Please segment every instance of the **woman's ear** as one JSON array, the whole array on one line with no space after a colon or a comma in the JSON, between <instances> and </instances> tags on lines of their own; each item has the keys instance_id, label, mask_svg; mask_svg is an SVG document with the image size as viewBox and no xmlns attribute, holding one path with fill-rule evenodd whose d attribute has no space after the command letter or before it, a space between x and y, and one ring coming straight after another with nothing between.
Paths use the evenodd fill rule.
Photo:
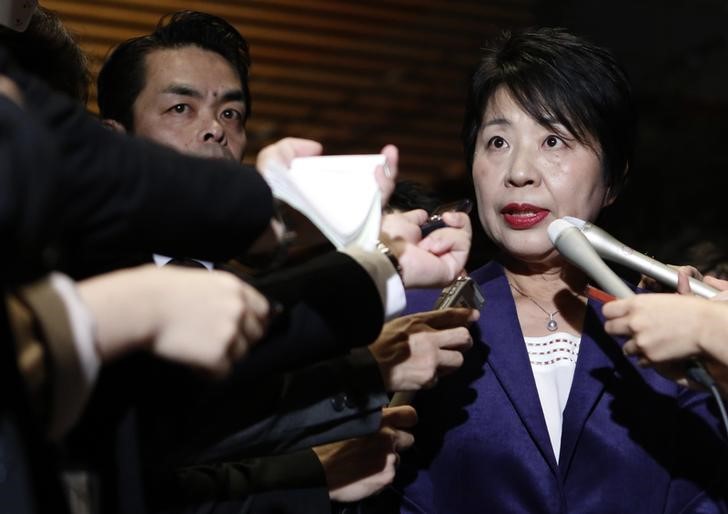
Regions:
<instances>
[{"instance_id":1,"label":"woman's ear","mask_svg":"<svg viewBox=\"0 0 728 514\"><path fill-rule=\"evenodd\" d=\"M102 119L101 122L103 126L117 133L126 134L127 132L126 128L122 124L117 121L113 119Z\"/></svg>"}]
</instances>

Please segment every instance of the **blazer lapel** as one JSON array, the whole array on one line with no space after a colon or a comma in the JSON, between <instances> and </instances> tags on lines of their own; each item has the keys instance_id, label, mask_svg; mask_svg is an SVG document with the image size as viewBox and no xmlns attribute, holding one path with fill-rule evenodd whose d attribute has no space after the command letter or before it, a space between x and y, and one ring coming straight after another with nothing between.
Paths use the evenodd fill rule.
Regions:
<instances>
[{"instance_id":1,"label":"blazer lapel","mask_svg":"<svg viewBox=\"0 0 728 514\"><path fill-rule=\"evenodd\" d=\"M612 348L619 352L618 343L603 331L603 319L601 315L601 304L590 299L587 306L577 362L572 385L566 407L563 416L561 450L559 464L561 476L565 478L572 460L575 448L591 413L604 392L605 386L603 377L597 370L612 372L614 365L605 350Z\"/></svg>"},{"instance_id":2,"label":"blazer lapel","mask_svg":"<svg viewBox=\"0 0 728 514\"><path fill-rule=\"evenodd\" d=\"M478 283L486 300L478 323L483 341L489 348L488 363L525 427L554 473L557 473L557 465L550 441L528 355L509 286L500 264L494 261L472 275Z\"/></svg>"}]
</instances>

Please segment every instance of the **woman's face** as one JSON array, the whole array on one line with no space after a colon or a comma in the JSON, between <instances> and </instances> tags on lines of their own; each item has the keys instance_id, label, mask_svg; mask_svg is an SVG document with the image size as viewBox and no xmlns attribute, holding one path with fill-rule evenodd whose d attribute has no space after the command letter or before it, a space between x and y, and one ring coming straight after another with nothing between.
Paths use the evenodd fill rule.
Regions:
<instances>
[{"instance_id":1,"label":"woman's face","mask_svg":"<svg viewBox=\"0 0 728 514\"><path fill-rule=\"evenodd\" d=\"M547 227L553 220L567 215L593 221L602 207L607 204L607 190L602 175L601 161L597 151L580 143L561 125L555 124L553 130L541 125L517 104L506 89L499 88L488 103L474 152L473 173L480 220L490 238L511 255L524 262L545 263L559 256L547 235Z\"/></svg>"}]
</instances>

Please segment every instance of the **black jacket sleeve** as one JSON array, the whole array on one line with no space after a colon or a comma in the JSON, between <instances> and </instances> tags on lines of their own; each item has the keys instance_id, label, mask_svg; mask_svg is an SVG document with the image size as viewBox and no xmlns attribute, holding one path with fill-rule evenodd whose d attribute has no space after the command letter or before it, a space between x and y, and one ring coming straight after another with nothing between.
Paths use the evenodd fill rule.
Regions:
<instances>
[{"instance_id":1,"label":"black jacket sleeve","mask_svg":"<svg viewBox=\"0 0 728 514\"><path fill-rule=\"evenodd\" d=\"M3 97L0 107L3 161L20 164L2 167L3 201L0 212L3 230L15 221L13 253L18 248L31 248L55 265L68 249L73 248L77 254L102 248L159 253L222 260L244 252L268 224L272 215L272 196L267 184L253 168L225 161L188 157L149 142L114 133L106 129L73 101L51 91L43 84L15 69L0 54L0 68L20 85L26 99L22 110ZM48 247L54 251L38 251Z\"/></svg>"},{"instance_id":2,"label":"black jacket sleeve","mask_svg":"<svg viewBox=\"0 0 728 514\"><path fill-rule=\"evenodd\" d=\"M162 479L152 483L150 489L151 502L155 511L194 512L209 510L240 513L245 512L266 512L276 506L275 512L327 512L330 508L325 474L317 457L313 450L307 449L286 455L272 456L182 468L176 470Z\"/></svg>"},{"instance_id":3,"label":"black jacket sleeve","mask_svg":"<svg viewBox=\"0 0 728 514\"><path fill-rule=\"evenodd\" d=\"M285 371L347 353L350 348L369 344L377 338L384 322L384 309L377 287L365 269L349 256L339 252L331 252L295 268L251 281L252 285L273 301L281 304L284 308L282 314L273 320L267 337L254 347L245 360L240 363L238 371L252 378L271 371Z\"/></svg>"},{"instance_id":4,"label":"black jacket sleeve","mask_svg":"<svg viewBox=\"0 0 728 514\"><path fill-rule=\"evenodd\" d=\"M379 428L382 408L388 400L376 362L365 348L349 356L320 363L296 372L250 380L240 374L220 384L207 384L168 374L142 403L139 413L145 461L160 469L169 469L182 465L201 464L290 452L324 443L370 434Z\"/></svg>"}]
</instances>

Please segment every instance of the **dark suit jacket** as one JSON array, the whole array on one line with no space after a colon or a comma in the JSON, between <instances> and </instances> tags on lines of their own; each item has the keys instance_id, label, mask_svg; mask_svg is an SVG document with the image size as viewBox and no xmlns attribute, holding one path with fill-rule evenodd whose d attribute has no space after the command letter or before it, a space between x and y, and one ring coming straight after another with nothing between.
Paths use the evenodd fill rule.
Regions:
<instances>
[{"instance_id":1,"label":"dark suit jacket","mask_svg":"<svg viewBox=\"0 0 728 514\"><path fill-rule=\"evenodd\" d=\"M603 332L600 303L589 301L571 392L564 413L561 452L558 465L552 450L533 376L509 287L499 263L493 262L472 274L487 300L477 324L474 347L467 355L464 367L429 393L420 395L416 404L419 414L415 449L404 456L395 489L400 495L402 512L453 513L512 512L545 513L638 513L725 512L728 489L725 485L726 446L720 435L712 400L705 394L685 390L651 370L639 369L621 353L620 343ZM423 292L411 298L411 308L430 307L438 292Z\"/></svg>"},{"instance_id":2,"label":"dark suit jacket","mask_svg":"<svg viewBox=\"0 0 728 514\"><path fill-rule=\"evenodd\" d=\"M117 135L106 130L70 100L57 95L13 67L5 52L0 48L0 70L18 83L26 99L23 109L0 95L0 237L4 243L0 258L0 285L22 283L63 262L71 262L75 252L109 247L194 255L221 260L243 252L269 222L272 210L270 190L256 171L229 163L185 157L152 144ZM15 364L12 342L4 318L0 324L0 345L6 353L2 359L3 396L0 402L0 444L6 477L0 484L1 510L63 512L64 504L55 472L55 462L43 436L43 428L30 412L27 396Z\"/></svg>"},{"instance_id":3,"label":"dark suit jacket","mask_svg":"<svg viewBox=\"0 0 728 514\"><path fill-rule=\"evenodd\" d=\"M136 356L105 371L80 429L74 434L79 458L91 461L107 483L113 483L134 472L108 465L119 459L108 451L137 445L136 430L119 431L118 427L138 424L141 435L143 461L152 480L179 465L289 452L309 446L370 433L379 428L382 407L387 401L378 369L366 350L358 357L347 357L289 374L273 374L349 351L350 345L370 343L379 333L383 319L381 299L370 277L356 261L344 254L333 253L285 274L278 280L270 277L258 287L288 307L274 323L271 332L245 360L241 361L230 378L220 383L211 382L168 363L150 362L146 356ZM103 501L106 509L117 509L119 500L113 487ZM99 433L111 434L109 440L97 437ZM99 441L101 446L89 445L89 440ZM128 409L135 405L133 416Z\"/></svg>"},{"instance_id":4,"label":"dark suit jacket","mask_svg":"<svg viewBox=\"0 0 728 514\"><path fill-rule=\"evenodd\" d=\"M264 513L321 513L330 511L329 493L323 469L314 451L307 449L283 455L244 459L238 461L188 467L179 470L173 475L169 475L166 482L158 484L157 497L151 501L153 512L196 514L209 513L223 514Z\"/></svg>"},{"instance_id":5,"label":"dark suit jacket","mask_svg":"<svg viewBox=\"0 0 728 514\"><path fill-rule=\"evenodd\" d=\"M15 364L17 359L3 303L0 307L0 478L0 511L16 514L28 514L41 512L62 514L66 512L64 496L52 465L54 452L45 439L43 431L31 407L31 401L22 378Z\"/></svg>"}]
</instances>

